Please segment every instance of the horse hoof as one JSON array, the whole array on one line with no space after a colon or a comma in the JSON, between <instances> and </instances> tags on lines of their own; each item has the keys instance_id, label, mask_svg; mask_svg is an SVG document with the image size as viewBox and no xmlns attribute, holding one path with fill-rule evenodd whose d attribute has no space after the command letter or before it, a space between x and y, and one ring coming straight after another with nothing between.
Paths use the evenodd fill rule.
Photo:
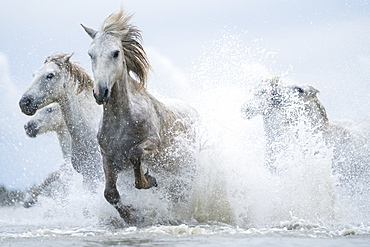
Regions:
<instances>
[{"instance_id":1,"label":"horse hoof","mask_svg":"<svg viewBox=\"0 0 370 247\"><path fill-rule=\"evenodd\" d=\"M146 174L146 178L148 183L149 188L154 187L152 186L157 187L158 185L156 179L156 178L148 174L147 176Z\"/></svg>"},{"instance_id":2,"label":"horse hoof","mask_svg":"<svg viewBox=\"0 0 370 247\"><path fill-rule=\"evenodd\" d=\"M142 223L144 220L144 218L140 216L139 217L138 211L131 206L125 206L124 205L123 210L119 210L120 217L129 225L136 225Z\"/></svg>"},{"instance_id":3,"label":"horse hoof","mask_svg":"<svg viewBox=\"0 0 370 247\"><path fill-rule=\"evenodd\" d=\"M148 172L144 174L145 180L146 178L146 183L137 183L139 182L135 181L135 187L138 189L148 189L152 187L157 187L158 185L155 177L152 176L148 174Z\"/></svg>"},{"instance_id":4,"label":"horse hoof","mask_svg":"<svg viewBox=\"0 0 370 247\"><path fill-rule=\"evenodd\" d=\"M38 200L30 199L23 202L23 207L25 208L29 208L35 205L37 201Z\"/></svg>"},{"instance_id":5,"label":"horse hoof","mask_svg":"<svg viewBox=\"0 0 370 247\"><path fill-rule=\"evenodd\" d=\"M139 215L135 212L135 214L131 214L129 218L124 219L127 224L131 226L137 226L141 224L143 224L144 220L144 218L143 217Z\"/></svg>"}]
</instances>

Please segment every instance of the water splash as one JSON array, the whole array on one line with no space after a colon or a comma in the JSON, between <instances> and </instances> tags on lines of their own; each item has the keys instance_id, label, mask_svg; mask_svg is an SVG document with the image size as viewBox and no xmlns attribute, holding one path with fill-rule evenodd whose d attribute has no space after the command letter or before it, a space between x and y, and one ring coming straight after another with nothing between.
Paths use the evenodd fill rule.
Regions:
<instances>
[{"instance_id":1,"label":"water splash","mask_svg":"<svg viewBox=\"0 0 370 247\"><path fill-rule=\"evenodd\" d=\"M200 164L208 177L205 188L214 188L215 191L221 183L222 192L218 192L225 201L219 210L226 209L232 217L228 217L225 222L245 227L273 225L289 220L292 216L319 224L359 224L363 221L354 221L348 217L348 213L358 215L367 219L369 215L362 210L360 205L350 206L344 201L342 188L339 184L338 176L334 174L332 169L334 156L332 147L328 146L322 136L314 132L303 113L294 131L297 135L282 156L275 162L282 172L273 175L264 167L265 141L261 119L245 120L240 117L240 107L250 95L251 91L259 84L261 79L271 78L277 76L288 77L291 68L283 68L276 64L273 53L261 48L259 41L255 40L252 45L246 44L240 36L225 34L222 38L216 41L205 50L193 72L192 83L198 86L197 105L207 129L208 144L211 151L207 151ZM352 204L364 203L368 205L368 196L359 192L356 196L351 196ZM213 206L207 211L218 212L214 208L215 204L211 203ZM207 190L203 190L200 194L206 194ZM356 158L360 159L360 153Z\"/></svg>"},{"instance_id":2,"label":"water splash","mask_svg":"<svg viewBox=\"0 0 370 247\"><path fill-rule=\"evenodd\" d=\"M29 237L44 235L64 235L79 234L83 236L104 234L131 235L139 234L146 236L153 234L213 234L217 233L259 235L289 234L311 236L339 236L351 234L370 234L369 227L365 222L369 219L369 196L359 193L349 199L344 197L338 182L338 177L332 174L333 149L326 146L320 135L311 135L310 126L303 124L297 125L298 136L286 152L276 162L279 167L280 173L272 174L264 165L265 149L265 140L262 119L245 120L241 117L240 110L252 90L263 79L278 75L285 77L289 75L290 68L279 68L272 53L263 49L258 40L246 45L242 36L224 34L221 39L206 47L193 70L191 78L193 90L187 94L192 96L189 100L202 116L202 124L198 130L200 137L196 145L199 149L194 151L192 158L184 163L194 165L194 169L170 176L166 174L155 174L162 185L148 190L135 190L133 183L133 175L129 172L120 175L119 185L123 201L137 209L144 220L139 228L128 228L111 205L104 200L102 184L97 190L97 194L88 193L81 188L82 179L79 174L74 174L69 183L70 195L52 198L41 197L38 205L30 209L16 208L1 208L5 216L0 219L0 223L9 226L34 226L36 230L25 233ZM180 197L174 200L174 196L169 191L174 182L186 186ZM111 229L111 232L106 232L100 229Z\"/></svg>"}]
</instances>

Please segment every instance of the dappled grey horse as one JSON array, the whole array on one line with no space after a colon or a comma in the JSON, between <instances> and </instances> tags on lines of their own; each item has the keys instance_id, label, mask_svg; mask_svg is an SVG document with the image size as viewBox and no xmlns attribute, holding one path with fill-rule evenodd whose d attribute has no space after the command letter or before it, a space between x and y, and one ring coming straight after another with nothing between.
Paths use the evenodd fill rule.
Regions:
<instances>
[{"instance_id":1,"label":"dappled grey horse","mask_svg":"<svg viewBox=\"0 0 370 247\"><path fill-rule=\"evenodd\" d=\"M45 62L35 73L31 84L29 88L23 95L18 104L25 115L34 115L37 110L54 102L59 103L67 127L72 139L72 146L71 163L76 171L82 174L84 186L90 190L94 191L98 182L103 179L102 162L96 136L98 125L102 110L95 104L92 94L93 81L85 71L75 62L70 61L72 54L56 54L46 58Z\"/></svg>"},{"instance_id":2,"label":"dappled grey horse","mask_svg":"<svg viewBox=\"0 0 370 247\"><path fill-rule=\"evenodd\" d=\"M197 116L197 111L182 103L170 105L162 103L147 92L146 87L147 74L150 66L140 41L141 33L136 27L129 23L131 17L122 10L107 17L98 31L83 26L85 30L93 40L88 53L90 55L95 82L94 95L97 103L103 105L103 117L99 131L98 138L103 158L103 162L106 181L104 195L108 202L112 204L127 223L133 223L137 221L137 217L131 207L123 203L116 185L118 173L124 169L133 169L135 178L135 188L140 189L147 189L158 185L156 179L148 171L144 172L142 165L143 159L152 155L153 159L147 162L148 167L152 170L156 167L160 170L165 169L162 165L161 158L166 157L170 159L172 154L164 155L165 149L174 144L174 137L183 133L191 136L193 122Z\"/></svg>"},{"instance_id":3,"label":"dappled grey horse","mask_svg":"<svg viewBox=\"0 0 370 247\"><path fill-rule=\"evenodd\" d=\"M24 125L25 131L28 136L34 138L40 135L51 132L56 132L62 152L63 158L63 163L57 171L50 173L46 179L40 184L30 188L24 201L24 207L30 207L37 202L38 195L53 194L52 190L60 190L60 184L64 185L60 178L65 174L69 174L71 169L71 146L72 140L62 114L61 109L58 103L53 103L37 111L35 115Z\"/></svg>"}]
</instances>

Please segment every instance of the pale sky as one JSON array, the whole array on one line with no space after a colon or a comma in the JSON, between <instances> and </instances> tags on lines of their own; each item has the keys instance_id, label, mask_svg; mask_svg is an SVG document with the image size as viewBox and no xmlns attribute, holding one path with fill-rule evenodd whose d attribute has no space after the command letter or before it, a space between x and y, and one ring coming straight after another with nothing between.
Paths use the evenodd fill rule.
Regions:
<instances>
[{"instance_id":1,"label":"pale sky","mask_svg":"<svg viewBox=\"0 0 370 247\"><path fill-rule=\"evenodd\" d=\"M254 0L250 1L236 0L163 0L155 1L133 0L124 1L112 0L86 0L78 1L72 0L56 1L40 0L28 1L0 0L0 87L4 93L0 102L0 184L18 188L22 188L42 179L47 173L57 168L61 160L61 156L55 135L49 135L33 139L26 137L22 125L29 119L20 112L17 102L31 81L33 72L40 66L48 55L58 52L66 53L75 52L73 58L91 73L87 52L91 39L81 28L80 23L98 30L104 18L122 6L128 11L134 13L133 21L142 31L143 43L153 67L153 72L148 84L150 89L164 96L184 98L183 89L191 90L195 85L191 75L206 52L214 54L225 52L215 42L234 42L225 40L225 34L238 36L238 45L257 50L256 54L274 54L273 59L260 58L263 67L271 67L279 73L289 72L282 78L289 82L312 85L320 90L320 99L324 104L331 119L344 119L355 120L370 114L370 12L368 1L320 0L309 1L299 0ZM231 50L230 59L225 59L225 63L231 62L232 58L239 55L235 47Z\"/></svg>"}]
</instances>

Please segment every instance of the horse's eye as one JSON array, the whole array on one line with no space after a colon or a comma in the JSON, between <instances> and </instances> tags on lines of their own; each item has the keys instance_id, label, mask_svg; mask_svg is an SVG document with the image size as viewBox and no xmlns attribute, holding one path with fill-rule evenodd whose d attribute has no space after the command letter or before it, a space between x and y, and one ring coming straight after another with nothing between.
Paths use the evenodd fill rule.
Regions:
<instances>
[{"instance_id":1,"label":"horse's eye","mask_svg":"<svg viewBox=\"0 0 370 247\"><path fill-rule=\"evenodd\" d=\"M51 79L55 76L54 75L53 73L49 73L46 77L49 81Z\"/></svg>"},{"instance_id":2,"label":"horse's eye","mask_svg":"<svg viewBox=\"0 0 370 247\"><path fill-rule=\"evenodd\" d=\"M298 92L300 94L304 93L304 91L301 87L295 86L293 89L294 92Z\"/></svg>"},{"instance_id":3,"label":"horse's eye","mask_svg":"<svg viewBox=\"0 0 370 247\"><path fill-rule=\"evenodd\" d=\"M48 108L45 110L49 113L53 112L54 109L51 107L49 108Z\"/></svg>"},{"instance_id":4,"label":"horse's eye","mask_svg":"<svg viewBox=\"0 0 370 247\"><path fill-rule=\"evenodd\" d=\"M119 52L121 51L117 50L115 51L114 51L112 55L114 59L115 58L118 58L119 54Z\"/></svg>"}]
</instances>

